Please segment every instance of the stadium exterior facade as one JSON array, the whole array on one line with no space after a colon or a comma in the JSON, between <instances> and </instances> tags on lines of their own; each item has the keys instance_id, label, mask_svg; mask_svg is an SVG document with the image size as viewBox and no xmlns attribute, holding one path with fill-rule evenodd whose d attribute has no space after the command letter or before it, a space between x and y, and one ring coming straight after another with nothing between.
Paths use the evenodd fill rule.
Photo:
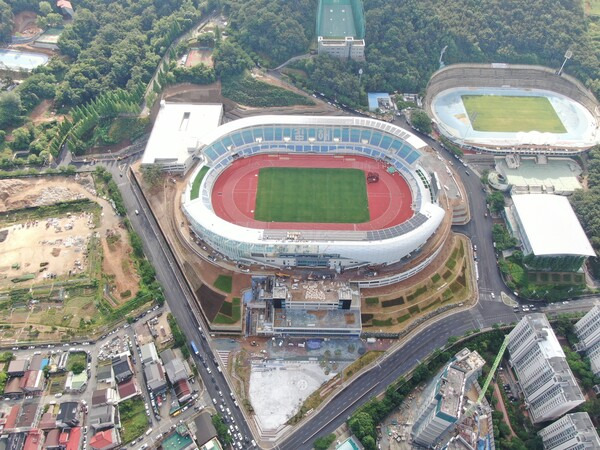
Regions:
<instances>
[{"instance_id":1,"label":"stadium exterior facade","mask_svg":"<svg viewBox=\"0 0 600 450\"><path fill-rule=\"evenodd\" d=\"M411 133L391 124L368 118L348 117L266 116L256 116L227 123L217 128L199 155L203 162L192 174L182 199L182 207L194 233L218 252L232 260L248 264L257 263L274 267L304 267L338 269L372 265L385 265L399 262L421 248L436 231L444 218L445 212L437 203L438 191L435 179L420 164L421 150L427 144ZM368 231L300 230L257 229L244 227L222 219L215 214L211 201L212 188L219 175L236 159L258 154L292 153L361 155L382 161L394 167L407 181L411 190L413 216L403 223L387 229ZM192 199L192 182L205 165L209 167L199 187L199 195Z\"/></svg>"}]
</instances>

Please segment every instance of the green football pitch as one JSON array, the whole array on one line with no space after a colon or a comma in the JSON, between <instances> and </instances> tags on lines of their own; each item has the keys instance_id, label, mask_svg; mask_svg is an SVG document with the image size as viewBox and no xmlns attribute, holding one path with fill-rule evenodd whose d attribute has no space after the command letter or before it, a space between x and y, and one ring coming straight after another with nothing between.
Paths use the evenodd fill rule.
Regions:
<instances>
[{"instance_id":1,"label":"green football pitch","mask_svg":"<svg viewBox=\"0 0 600 450\"><path fill-rule=\"evenodd\" d=\"M362 223L370 220L365 173L359 169L292 168L272 167L260 169L259 174L254 218L259 221L274 222L340 223Z\"/></svg>"},{"instance_id":2,"label":"green football pitch","mask_svg":"<svg viewBox=\"0 0 600 450\"><path fill-rule=\"evenodd\" d=\"M473 129L477 131L490 132L526 132L533 131L559 133L565 133L566 129L548 98L536 96L506 96L484 95L463 95L462 100Z\"/></svg>"}]
</instances>

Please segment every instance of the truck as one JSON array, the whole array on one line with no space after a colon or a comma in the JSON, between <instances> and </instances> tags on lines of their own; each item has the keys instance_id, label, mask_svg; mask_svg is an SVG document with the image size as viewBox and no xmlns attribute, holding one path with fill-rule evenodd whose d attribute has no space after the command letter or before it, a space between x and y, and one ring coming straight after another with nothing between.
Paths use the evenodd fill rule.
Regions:
<instances>
[{"instance_id":1,"label":"truck","mask_svg":"<svg viewBox=\"0 0 600 450\"><path fill-rule=\"evenodd\" d=\"M191 341L191 346L193 351L195 355L199 356L200 354L200 353L194 341Z\"/></svg>"}]
</instances>

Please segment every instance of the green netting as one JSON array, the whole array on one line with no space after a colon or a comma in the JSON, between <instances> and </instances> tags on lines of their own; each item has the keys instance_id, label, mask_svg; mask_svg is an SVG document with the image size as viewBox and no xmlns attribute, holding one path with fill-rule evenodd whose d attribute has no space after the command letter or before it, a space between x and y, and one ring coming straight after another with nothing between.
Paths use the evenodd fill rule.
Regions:
<instances>
[{"instance_id":1,"label":"green netting","mask_svg":"<svg viewBox=\"0 0 600 450\"><path fill-rule=\"evenodd\" d=\"M329 38L342 38L348 36L354 37L360 39L364 39L365 29L365 22L362 3L362 0L320 0L317 18L317 35Z\"/></svg>"}]
</instances>

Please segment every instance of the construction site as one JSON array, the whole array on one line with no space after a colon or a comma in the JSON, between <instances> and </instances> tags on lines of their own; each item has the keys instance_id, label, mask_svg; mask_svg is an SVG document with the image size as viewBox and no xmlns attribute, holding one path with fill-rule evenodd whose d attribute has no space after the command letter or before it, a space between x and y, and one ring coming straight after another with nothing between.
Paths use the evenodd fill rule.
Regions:
<instances>
[{"instance_id":1,"label":"construction site","mask_svg":"<svg viewBox=\"0 0 600 450\"><path fill-rule=\"evenodd\" d=\"M0 265L0 319L0 343L9 344L19 341L53 341L80 333L100 332L110 321L110 311L121 306L134 297L138 290L138 277L131 256L131 248L126 230L109 201L98 194L91 174L72 177L44 177L0 180L0 252L3 256Z\"/></svg>"}]
</instances>

